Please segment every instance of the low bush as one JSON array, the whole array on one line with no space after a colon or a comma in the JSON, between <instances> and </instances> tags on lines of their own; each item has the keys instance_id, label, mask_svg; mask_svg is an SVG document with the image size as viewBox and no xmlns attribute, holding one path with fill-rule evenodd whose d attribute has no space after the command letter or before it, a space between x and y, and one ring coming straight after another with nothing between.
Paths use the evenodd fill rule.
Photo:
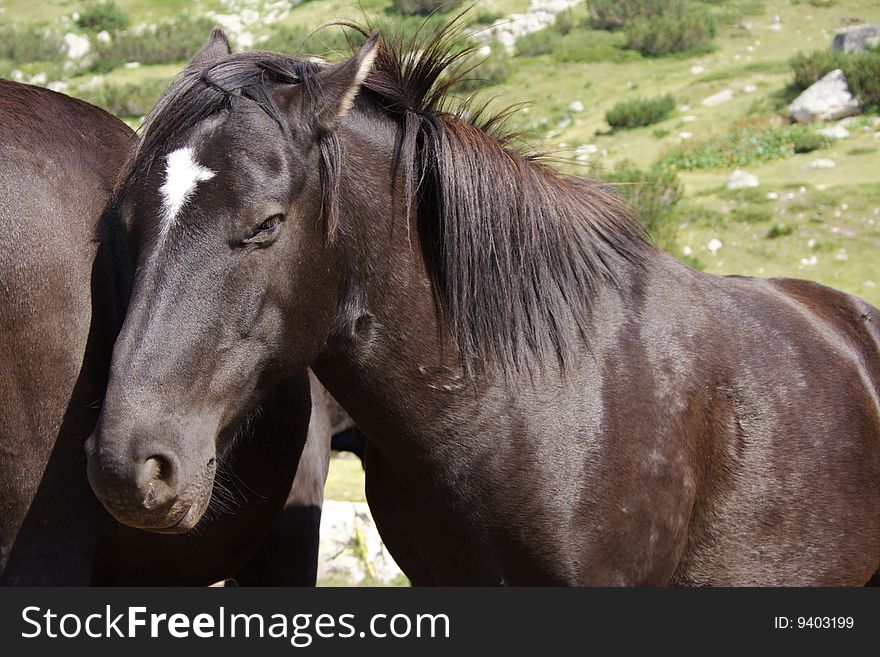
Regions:
<instances>
[{"instance_id":1,"label":"low bush","mask_svg":"<svg viewBox=\"0 0 880 657\"><path fill-rule=\"evenodd\" d=\"M560 35L551 28L545 28L517 39L515 47L517 56L528 57L533 57L551 53L560 39Z\"/></svg>"},{"instance_id":2,"label":"low bush","mask_svg":"<svg viewBox=\"0 0 880 657\"><path fill-rule=\"evenodd\" d=\"M727 132L684 142L666 153L662 161L669 166L685 170L727 168L750 165L759 162L788 157L798 152L797 148L815 144L814 138L808 135L815 134L810 126L798 125L781 125L769 124L764 121L751 119L744 121Z\"/></svg>"},{"instance_id":3,"label":"low bush","mask_svg":"<svg viewBox=\"0 0 880 657\"><path fill-rule=\"evenodd\" d=\"M612 189L635 209L638 217L654 240L662 248L672 248L677 230L677 222L672 211L683 196L684 187L674 170L656 165L648 169L640 169L628 161L622 161L612 172L605 172L594 169L592 174L609 182Z\"/></svg>"},{"instance_id":4,"label":"low bush","mask_svg":"<svg viewBox=\"0 0 880 657\"><path fill-rule=\"evenodd\" d=\"M510 69L510 58L497 47L488 57L482 59L466 77L454 85L453 90L457 93L466 93L497 84L506 79Z\"/></svg>"},{"instance_id":5,"label":"low bush","mask_svg":"<svg viewBox=\"0 0 880 657\"><path fill-rule=\"evenodd\" d=\"M880 106L880 47L866 52L856 53L845 53L827 50L816 51L809 53L799 53L792 58L790 62L794 76L792 87L799 91L807 88L832 70L841 69L846 77L850 91L864 103L866 107Z\"/></svg>"},{"instance_id":6,"label":"low bush","mask_svg":"<svg viewBox=\"0 0 880 657\"><path fill-rule=\"evenodd\" d=\"M0 60L8 60L18 65L36 61L59 62L65 59L64 42L61 34L43 26L34 24L20 25L5 24L0 26Z\"/></svg>"},{"instance_id":7,"label":"low bush","mask_svg":"<svg viewBox=\"0 0 880 657\"><path fill-rule=\"evenodd\" d=\"M128 30L115 33L110 43L98 42L95 46L96 53L93 70L111 70L127 62L139 62L143 64L162 64L186 61L206 42L214 26L212 19L183 17L164 21L140 30Z\"/></svg>"},{"instance_id":8,"label":"low bush","mask_svg":"<svg viewBox=\"0 0 880 657\"><path fill-rule=\"evenodd\" d=\"M106 0L101 2L90 4L79 13L76 23L80 28L95 32L106 31L111 33L125 29L129 23L129 16L118 7L113 0Z\"/></svg>"},{"instance_id":9,"label":"low bush","mask_svg":"<svg viewBox=\"0 0 880 657\"><path fill-rule=\"evenodd\" d=\"M451 11L461 5L464 0L393 0L393 7L405 15L419 15L424 16Z\"/></svg>"},{"instance_id":10,"label":"low bush","mask_svg":"<svg viewBox=\"0 0 880 657\"><path fill-rule=\"evenodd\" d=\"M831 139L809 129L795 129L791 130L793 150L796 154L812 152L819 149L828 147L831 143Z\"/></svg>"},{"instance_id":11,"label":"low bush","mask_svg":"<svg viewBox=\"0 0 880 657\"><path fill-rule=\"evenodd\" d=\"M651 125L659 122L669 117L675 109L675 100L673 96L667 95L649 99L635 99L618 103L606 113L606 121L613 129L626 129Z\"/></svg>"},{"instance_id":12,"label":"low bush","mask_svg":"<svg viewBox=\"0 0 880 657\"><path fill-rule=\"evenodd\" d=\"M684 52L708 46L714 36L717 29L715 19L706 7L691 3L679 2L660 15L648 17L638 17L626 23L624 27L627 46L647 56L657 56L671 53Z\"/></svg>"},{"instance_id":13,"label":"low bush","mask_svg":"<svg viewBox=\"0 0 880 657\"><path fill-rule=\"evenodd\" d=\"M141 117L148 114L169 84L169 79L149 79L135 83L126 83L104 82L94 86L71 89L70 93L90 103L98 106L119 117Z\"/></svg>"},{"instance_id":14,"label":"low bush","mask_svg":"<svg viewBox=\"0 0 880 657\"><path fill-rule=\"evenodd\" d=\"M362 41L362 37L353 33L349 35L339 26L328 26L320 30L314 31L301 25L295 26L280 26L273 30L266 41L261 42L256 46L261 50L265 50L300 56L305 54L312 55L326 56L339 53L346 54L350 51L349 36L353 43Z\"/></svg>"},{"instance_id":15,"label":"low bush","mask_svg":"<svg viewBox=\"0 0 880 657\"><path fill-rule=\"evenodd\" d=\"M736 221L743 223L755 224L769 221L774 217L773 212L770 208L746 204L734 208L731 214L732 218Z\"/></svg>"},{"instance_id":16,"label":"low bush","mask_svg":"<svg viewBox=\"0 0 880 657\"><path fill-rule=\"evenodd\" d=\"M659 16L669 10L669 8L680 3L680 0L589 0L588 7L591 22L594 27L607 30L621 28L635 18Z\"/></svg>"}]
</instances>

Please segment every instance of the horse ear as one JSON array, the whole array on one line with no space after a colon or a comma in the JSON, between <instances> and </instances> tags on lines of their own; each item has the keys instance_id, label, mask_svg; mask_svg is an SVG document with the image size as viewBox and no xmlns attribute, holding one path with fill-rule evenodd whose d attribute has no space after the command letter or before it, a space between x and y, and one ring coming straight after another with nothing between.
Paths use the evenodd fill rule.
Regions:
<instances>
[{"instance_id":1,"label":"horse ear","mask_svg":"<svg viewBox=\"0 0 880 657\"><path fill-rule=\"evenodd\" d=\"M194 55L188 66L206 66L214 62L231 53L231 47L228 39L220 27L215 27L207 43Z\"/></svg>"},{"instance_id":2,"label":"horse ear","mask_svg":"<svg viewBox=\"0 0 880 657\"><path fill-rule=\"evenodd\" d=\"M332 131L350 109L361 86L371 71L378 51L379 39L379 31L374 31L355 55L340 63L330 66L316 74L315 78L318 82L319 96L311 107L312 113L311 120L318 131Z\"/></svg>"}]
</instances>

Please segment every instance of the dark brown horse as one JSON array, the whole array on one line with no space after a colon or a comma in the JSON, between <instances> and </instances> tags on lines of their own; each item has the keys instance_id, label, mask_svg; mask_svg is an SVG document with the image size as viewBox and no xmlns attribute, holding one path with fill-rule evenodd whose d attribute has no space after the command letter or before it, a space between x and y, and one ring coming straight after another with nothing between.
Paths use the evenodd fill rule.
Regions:
<instances>
[{"instance_id":1,"label":"dark brown horse","mask_svg":"<svg viewBox=\"0 0 880 657\"><path fill-rule=\"evenodd\" d=\"M106 514L88 486L83 443L95 425L104 393L113 342L120 327L130 291L131 265L120 223L112 213L100 218L116 178L134 146L133 133L119 120L88 104L42 89L0 80L0 435L0 582L6 584L54 584L209 583L232 575L257 547L287 497L303 443L309 404L308 379L295 379L276 388L247 426L238 429L240 446L229 454L220 475L226 489L214 496L208 515L189 536L156 535L118 524ZM241 576L249 583L314 583L317 561L317 536L329 438L326 403L315 407L315 432L303 454L309 465L299 471L283 525L274 530L274 542L293 547L288 562Z\"/></svg>"},{"instance_id":2,"label":"dark brown horse","mask_svg":"<svg viewBox=\"0 0 880 657\"><path fill-rule=\"evenodd\" d=\"M694 271L651 246L623 205L602 184L562 174L513 148L492 116L456 108L447 91L459 75L449 29L427 43L401 47L372 35L348 61L324 66L272 53L228 54L218 33L212 50L171 86L147 121L143 142L117 193L121 209L140 227L144 252L128 315L114 351L111 380L89 461L95 483L108 468L135 473L143 461L122 459L142 437L168 433L188 442L189 464L166 458L192 481L209 473L215 436L242 413L243 399L310 365L368 436L367 494L381 532L398 563L415 584L831 584L864 585L880 567L880 312L858 299L804 280L723 278ZM133 411L139 407L168 410L165 421Z\"/></svg>"}]
</instances>

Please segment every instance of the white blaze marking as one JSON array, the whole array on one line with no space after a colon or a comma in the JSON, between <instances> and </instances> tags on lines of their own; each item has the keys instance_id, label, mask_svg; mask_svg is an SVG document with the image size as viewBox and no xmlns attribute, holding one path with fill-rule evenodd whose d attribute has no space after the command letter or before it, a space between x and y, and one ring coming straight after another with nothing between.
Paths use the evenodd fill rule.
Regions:
<instances>
[{"instance_id":1,"label":"white blaze marking","mask_svg":"<svg viewBox=\"0 0 880 657\"><path fill-rule=\"evenodd\" d=\"M201 165L195 160L192 147L184 147L167 154L166 161L165 181L159 189L162 199L162 215L160 241L164 241L178 214L192 196L199 182L207 181L215 176L216 172Z\"/></svg>"}]
</instances>

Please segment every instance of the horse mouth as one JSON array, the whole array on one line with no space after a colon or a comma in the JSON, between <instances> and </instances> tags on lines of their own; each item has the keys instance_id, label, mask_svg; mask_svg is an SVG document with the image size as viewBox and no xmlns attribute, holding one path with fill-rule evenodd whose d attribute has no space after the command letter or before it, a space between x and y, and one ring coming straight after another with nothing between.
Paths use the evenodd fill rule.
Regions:
<instances>
[{"instance_id":1,"label":"horse mouth","mask_svg":"<svg viewBox=\"0 0 880 657\"><path fill-rule=\"evenodd\" d=\"M198 521L199 514L194 514L197 504L192 502L185 509L180 517L169 525L163 527L151 528L150 531L162 534L175 534L184 533L193 528Z\"/></svg>"},{"instance_id":2,"label":"horse mouth","mask_svg":"<svg viewBox=\"0 0 880 657\"><path fill-rule=\"evenodd\" d=\"M213 457L202 469L196 478L180 494L168 508L161 512L150 512L147 498L138 503L132 503L125 498L115 498L111 500L101 499L104 505L117 522L144 531L163 534L181 534L190 531L197 525L208 506L212 496L216 466Z\"/></svg>"}]
</instances>

